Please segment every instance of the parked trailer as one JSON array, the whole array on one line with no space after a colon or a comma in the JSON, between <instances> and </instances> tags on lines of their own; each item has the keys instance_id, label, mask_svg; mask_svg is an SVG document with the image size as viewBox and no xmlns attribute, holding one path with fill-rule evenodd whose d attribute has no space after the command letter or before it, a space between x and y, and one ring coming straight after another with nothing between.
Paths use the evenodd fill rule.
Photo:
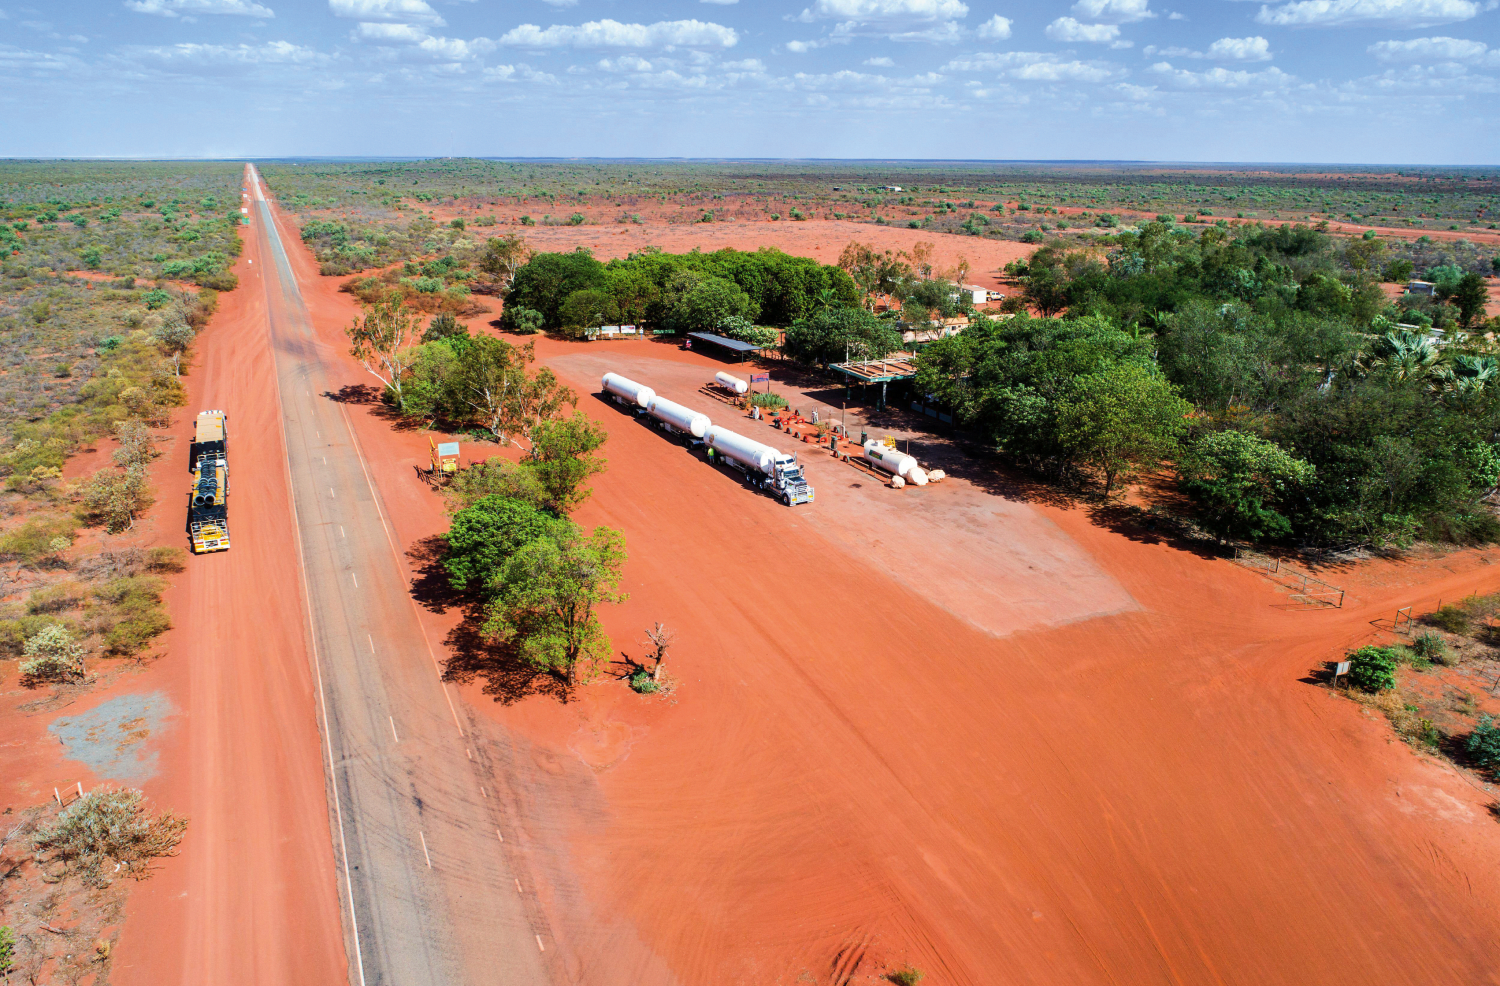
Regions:
<instances>
[{"instance_id":1,"label":"parked trailer","mask_svg":"<svg viewBox=\"0 0 1500 986\"><path fill-rule=\"evenodd\" d=\"M796 458L754 441L720 426L713 426L706 431L705 442L732 467L750 475L762 486L772 488L787 506L814 502L814 489L807 481Z\"/></svg>"},{"instance_id":2,"label":"parked trailer","mask_svg":"<svg viewBox=\"0 0 1500 986\"><path fill-rule=\"evenodd\" d=\"M601 381L602 390L612 395L622 403L638 405L642 409L648 408L655 395L654 389L611 372L604 375Z\"/></svg>"},{"instance_id":3,"label":"parked trailer","mask_svg":"<svg viewBox=\"0 0 1500 986\"><path fill-rule=\"evenodd\" d=\"M749 384L744 380L726 372L720 371L715 374L714 382L737 395L743 395L749 390Z\"/></svg>"},{"instance_id":4,"label":"parked trailer","mask_svg":"<svg viewBox=\"0 0 1500 986\"><path fill-rule=\"evenodd\" d=\"M863 456L869 464L902 479L904 485L925 486L929 479L914 457L872 440L865 443L863 447Z\"/></svg>"},{"instance_id":5,"label":"parked trailer","mask_svg":"<svg viewBox=\"0 0 1500 986\"><path fill-rule=\"evenodd\" d=\"M230 549L230 541L227 523L227 498L229 490L229 472L227 460L227 414L221 410L201 411L196 419L193 440L190 446L190 469L193 475L188 504L188 531L193 552L197 554Z\"/></svg>"},{"instance_id":6,"label":"parked trailer","mask_svg":"<svg viewBox=\"0 0 1500 986\"><path fill-rule=\"evenodd\" d=\"M673 429L686 433L701 440L712 426L709 418L700 412L694 411L660 396L654 396L648 406L648 413L654 418Z\"/></svg>"}]
</instances>

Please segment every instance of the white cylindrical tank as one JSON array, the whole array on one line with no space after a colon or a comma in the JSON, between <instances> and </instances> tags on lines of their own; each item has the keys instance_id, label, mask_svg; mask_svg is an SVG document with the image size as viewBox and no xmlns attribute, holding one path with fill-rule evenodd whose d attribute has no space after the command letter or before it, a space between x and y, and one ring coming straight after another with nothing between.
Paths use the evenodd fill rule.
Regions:
<instances>
[{"instance_id":1,"label":"white cylindrical tank","mask_svg":"<svg viewBox=\"0 0 1500 986\"><path fill-rule=\"evenodd\" d=\"M901 489L906 485L905 481L900 475L894 475L889 483L893 489Z\"/></svg>"},{"instance_id":2,"label":"white cylindrical tank","mask_svg":"<svg viewBox=\"0 0 1500 986\"><path fill-rule=\"evenodd\" d=\"M747 382L726 372L721 371L716 373L715 378L715 382L719 385L731 391L736 394L745 394L749 388Z\"/></svg>"},{"instance_id":3,"label":"white cylindrical tank","mask_svg":"<svg viewBox=\"0 0 1500 986\"><path fill-rule=\"evenodd\" d=\"M870 440L863 447L863 455L867 462L874 466L904 479L913 485L922 486L927 484L927 476L919 467L917 461L914 457L885 446L879 442Z\"/></svg>"},{"instance_id":4,"label":"white cylindrical tank","mask_svg":"<svg viewBox=\"0 0 1500 986\"><path fill-rule=\"evenodd\" d=\"M713 426L708 429L705 438L706 443L717 452L763 474L768 475L772 474L772 465L778 453L773 449L745 437L720 426Z\"/></svg>"},{"instance_id":5,"label":"white cylindrical tank","mask_svg":"<svg viewBox=\"0 0 1500 986\"><path fill-rule=\"evenodd\" d=\"M650 400L648 411L653 417L697 438L703 438L706 432L711 426L711 421L707 416L664 398L656 396Z\"/></svg>"},{"instance_id":6,"label":"white cylindrical tank","mask_svg":"<svg viewBox=\"0 0 1500 986\"><path fill-rule=\"evenodd\" d=\"M606 373L602 378L601 384L603 391L620 397L643 408L648 408L655 395L654 389L614 373Z\"/></svg>"}]
</instances>

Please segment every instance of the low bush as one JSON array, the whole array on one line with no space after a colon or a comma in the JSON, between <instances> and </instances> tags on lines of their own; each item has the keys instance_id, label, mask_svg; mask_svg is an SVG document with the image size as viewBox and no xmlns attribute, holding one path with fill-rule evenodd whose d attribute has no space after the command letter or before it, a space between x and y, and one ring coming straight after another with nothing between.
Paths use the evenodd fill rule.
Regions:
<instances>
[{"instance_id":1,"label":"low bush","mask_svg":"<svg viewBox=\"0 0 1500 986\"><path fill-rule=\"evenodd\" d=\"M899 986L915 986L923 980L925 974L920 970L911 966L905 966L900 969L888 973L886 977L888 981Z\"/></svg>"},{"instance_id":2,"label":"low bush","mask_svg":"<svg viewBox=\"0 0 1500 986\"><path fill-rule=\"evenodd\" d=\"M111 653L122 655L134 654L145 648L152 639L171 628L171 621L161 605L162 580L151 575L121 576L95 590L96 597L114 606L113 623L104 633L104 644Z\"/></svg>"},{"instance_id":3,"label":"low bush","mask_svg":"<svg viewBox=\"0 0 1500 986\"><path fill-rule=\"evenodd\" d=\"M763 392L750 394L750 401L752 405L766 409L775 410L787 407L788 403L787 399L776 393Z\"/></svg>"},{"instance_id":4,"label":"low bush","mask_svg":"<svg viewBox=\"0 0 1500 986\"><path fill-rule=\"evenodd\" d=\"M0 537L0 559L17 561L29 565L33 565L45 558L57 554L59 549L53 543L60 538L70 543L78 524L70 518L62 517L33 519Z\"/></svg>"},{"instance_id":5,"label":"low bush","mask_svg":"<svg viewBox=\"0 0 1500 986\"><path fill-rule=\"evenodd\" d=\"M108 885L116 868L138 880L148 875L150 862L156 858L174 856L188 823L185 819L168 812L152 816L141 791L133 789L98 789L88 793L64 810L53 825L37 832L33 838L33 845L38 852L76 872L87 885L100 887Z\"/></svg>"},{"instance_id":6,"label":"low bush","mask_svg":"<svg viewBox=\"0 0 1500 986\"><path fill-rule=\"evenodd\" d=\"M629 677L629 685L636 692L640 694L653 694L659 690L659 685L653 678L651 672L644 668L640 668Z\"/></svg>"},{"instance_id":7,"label":"low bush","mask_svg":"<svg viewBox=\"0 0 1500 986\"><path fill-rule=\"evenodd\" d=\"M1352 685L1366 692L1375 693L1391 690L1396 686L1395 670L1403 655L1395 648L1384 648L1371 645L1360 648L1351 655L1351 667L1348 677Z\"/></svg>"},{"instance_id":8,"label":"low bush","mask_svg":"<svg viewBox=\"0 0 1500 986\"><path fill-rule=\"evenodd\" d=\"M84 675L83 647L74 641L71 632L64 626L54 623L43 628L25 642L23 652L24 656L19 665L19 669L27 684L68 681Z\"/></svg>"},{"instance_id":9,"label":"low bush","mask_svg":"<svg viewBox=\"0 0 1500 986\"><path fill-rule=\"evenodd\" d=\"M1495 725L1493 718L1488 715L1482 715L1478 721L1475 728L1466 740L1465 748L1471 760L1479 767L1494 772L1500 771L1500 726Z\"/></svg>"},{"instance_id":10,"label":"low bush","mask_svg":"<svg viewBox=\"0 0 1500 986\"><path fill-rule=\"evenodd\" d=\"M1445 665L1453 663L1454 656L1441 636L1432 632L1424 632L1415 636L1411 645L1411 650L1413 654L1427 661Z\"/></svg>"},{"instance_id":11,"label":"low bush","mask_svg":"<svg viewBox=\"0 0 1500 986\"><path fill-rule=\"evenodd\" d=\"M156 573L174 573L183 571L185 567L186 552L182 548L174 546L158 546L148 549L146 556L145 566L148 571Z\"/></svg>"},{"instance_id":12,"label":"low bush","mask_svg":"<svg viewBox=\"0 0 1500 986\"><path fill-rule=\"evenodd\" d=\"M1426 617L1426 622L1446 632L1462 635L1468 634L1473 626L1471 616L1460 606L1451 604L1443 606Z\"/></svg>"},{"instance_id":13,"label":"low bush","mask_svg":"<svg viewBox=\"0 0 1500 986\"><path fill-rule=\"evenodd\" d=\"M108 469L97 472L83 485L81 499L83 516L91 522L103 525L109 533L118 533L132 527L137 514L149 506L152 500L144 468L136 466L123 471Z\"/></svg>"}]
</instances>

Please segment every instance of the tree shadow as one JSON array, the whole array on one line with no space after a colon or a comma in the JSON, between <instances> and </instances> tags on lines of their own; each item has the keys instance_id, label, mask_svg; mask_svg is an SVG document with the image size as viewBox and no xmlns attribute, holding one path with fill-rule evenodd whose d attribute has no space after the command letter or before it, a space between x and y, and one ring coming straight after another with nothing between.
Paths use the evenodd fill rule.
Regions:
<instances>
[{"instance_id":1,"label":"tree shadow","mask_svg":"<svg viewBox=\"0 0 1500 986\"><path fill-rule=\"evenodd\" d=\"M532 696L549 697L565 705L574 698L573 688L557 675L537 669L522 659L512 646L490 642L482 633L483 613L481 607L469 605L462 622L451 630L444 642L451 652L444 666L443 680L462 685L482 680L482 693L505 705L510 705Z\"/></svg>"},{"instance_id":2,"label":"tree shadow","mask_svg":"<svg viewBox=\"0 0 1500 986\"><path fill-rule=\"evenodd\" d=\"M411 592L413 597L422 607L430 612L441 614L450 608L468 605L471 601L452 586L443 563L447 550L447 543L442 534L433 534L416 542L406 551L415 573L411 582Z\"/></svg>"},{"instance_id":3,"label":"tree shadow","mask_svg":"<svg viewBox=\"0 0 1500 986\"><path fill-rule=\"evenodd\" d=\"M399 411L385 400L381 389L365 384L344 385L337 392L325 392L322 396L337 403L368 408L371 416L387 422L393 430L402 431L421 430L427 425L424 421L402 415Z\"/></svg>"},{"instance_id":4,"label":"tree shadow","mask_svg":"<svg viewBox=\"0 0 1500 986\"><path fill-rule=\"evenodd\" d=\"M1152 545L1161 544L1208 559L1226 557L1227 549L1216 539L1198 534L1185 522L1169 514L1156 512L1131 504L1099 499L1089 508L1090 518L1093 523L1137 543Z\"/></svg>"},{"instance_id":5,"label":"tree shadow","mask_svg":"<svg viewBox=\"0 0 1500 986\"><path fill-rule=\"evenodd\" d=\"M323 396L337 403L356 405L371 405L380 403L381 391L369 385L362 384L345 385L335 392L325 392Z\"/></svg>"}]
</instances>

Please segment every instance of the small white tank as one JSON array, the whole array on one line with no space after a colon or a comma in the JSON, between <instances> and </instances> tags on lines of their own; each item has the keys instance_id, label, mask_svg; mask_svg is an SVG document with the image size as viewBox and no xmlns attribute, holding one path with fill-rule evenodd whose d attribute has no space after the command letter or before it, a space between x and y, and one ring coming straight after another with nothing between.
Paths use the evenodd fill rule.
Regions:
<instances>
[{"instance_id":1,"label":"small white tank","mask_svg":"<svg viewBox=\"0 0 1500 986\"><path fill-rule=\"evenodd\" d=\"M601 386L603 391L622 398L631 403L643 408L648 408L655 395L654 389L614 373L607 373L602 377Z\"/></svg>"},{"instance_id":2,"label":"small white tank","mask_svg":"<svg viewBox=\"0 0 1500 986\"><path fill-rule=\"evenodd\" d=\"M906 484L905 480L900 475L896 475L891 478L890 484L893 489L903 489Z\"/></svg>"},{"instance_id":3,"label":"small white tank","mask_svg":"<svg viewBox=\"0 0 1500 986\"><path fill-rule=\"evenodd\" d=\"M942 481L946 478L946 474L944 470L940 469L927 470L927 478L929 483Z\"/></svg>"},{"instance_id":4,"label":"small white tank","mask_svg":"<svg viewBox=\"0 0 1500 986\"><path fill-rule=\"evenodd\" d=\"M777 453L774 449L754 441L720 426L709 427L704 440L717 452L765 475L771 475Z\"/></svg>"},{"instance_id":5,"label":"small white tank","mask_svg":"<svg viewBox=\"0 0 1500 986\"><path fill-rule=\"evenodd\" d=\"M926 474L919 468L917 460L912 456L887 447L876 441L870 440L863 447L863 455L867 462L880 469L902 478L913 485L922 486L929 482Z\"/></svg>"},{"instance_id":6,"label":"small white tank","mask_svg":"<svg viewBox=\"0 0 1500 986\"><path fill-rule=\"evenodd\" d=\"M695 438L702 438L711 426L711 421L707 416L662 397L656 396L650 400L648 411L652 416L676 429L690 434Z\"/></svg>"},{"instance_id":7,"label":"small white tank","mask_svg":"<svg viewBox=\"0 0 1500 986\"><path fill-rule=\"evenodd\" d=\"M726 372L720 371L715 374L715 381L718 385L727 389L738 395L746 393L749 388L746 381Z\"/></svg>"}]
</instances>

